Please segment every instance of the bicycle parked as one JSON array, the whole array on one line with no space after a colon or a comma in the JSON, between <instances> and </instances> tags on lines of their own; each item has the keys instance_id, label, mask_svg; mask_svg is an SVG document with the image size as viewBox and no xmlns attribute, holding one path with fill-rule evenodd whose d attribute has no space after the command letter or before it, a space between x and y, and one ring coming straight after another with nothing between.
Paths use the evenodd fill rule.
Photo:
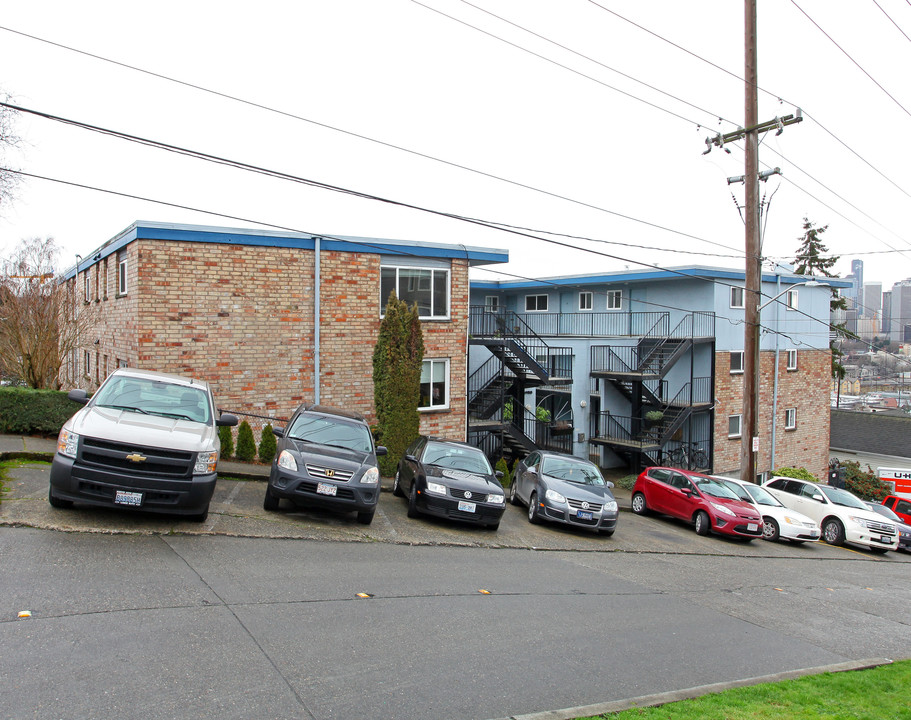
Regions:
<instances>
[{"instance_id":1,"label":"bicycle parked","mask_svg":"<svg viewBox=\"0 0 911 720\"><path fill-rule=\"evenodd\" d=\"M671 466L693 471L707 470L709 467L709 460L707 454L699 447L699 443L695 442L681 442L678 446L672 449L665 454L666 461Z\"/></svg>"}]
</instances>

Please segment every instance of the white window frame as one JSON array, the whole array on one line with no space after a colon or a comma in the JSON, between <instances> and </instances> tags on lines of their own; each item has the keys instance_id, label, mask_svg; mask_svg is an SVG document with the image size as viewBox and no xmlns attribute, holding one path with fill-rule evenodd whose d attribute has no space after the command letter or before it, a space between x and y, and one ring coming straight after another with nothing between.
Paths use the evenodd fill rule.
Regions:
<instances>
[{"instance_id":1,"label":"white window frame","mask_svg":"<svg viewBox=\"0 0 911 720\"><path fill-rule=\"evenodd\" d=\"M730 374L743 374L744 370L744 351L730 351ZM739 357L739 367L735 367L734 357Z\"/></svg>"},{"instance_id":2,"label":"white window frame","mask_svg":"<svg viewBox=\"0 0 911 720\"><path fill-rule=\"evenodd\" d=\"M578 308L580 312L593 311L593 293L589 291L580 291L578 298Z\"/></svg>"},{"instance_id":3,"label":"white window frame","mask_svg":"<svg viewBox=\"0 0 911 720\"><path fill-rule=\"evenodd\" d=\"M610 290L606 292L606 310L622 310L622 305L623 295L622 290Z\"/></svg>"},{"instance_id":4,"label":"white window frame","mask_svg":"<svg viewBox=\"0 0 911 720\"><path fill-rule=\"evenodd\" d=\"M732 439L735 438L740 438L742 435L742 414L734 414L728 416L728 437ZM732 421L736 419L737 426L736 431L732 432Z\"/></svg>"},{"instance_id":5,"label":"white window frame","mask_svg":"<svg viewBox=\"0 0 911 720\"><path fill-rule=\"evenodd\" d=\"M83 374L86 378L90 376L91 366L91 355L89 350L84 350L83 363Z\"/></svg>"},{"instance_id":6,"label":"white window frame","mask_svg":"<svg viewBox=\"0 0 911 720\"><path fill-rule=\"evenodd\" d=\"M86 268L83 272L84 300L87 303L91 301L91 289L90 276L89 274L90 268Z\"/></svg>"},{"instance_id":7,"label":"white window frame","mask_svg":"<svg viewBox=\"0 0 911 720\"><path fill-rule=\"evenodd\" d=\"M127 295L128 291L128 271L127 258L124 257L118 260L118 295L120 296Z\"/></svg>"},{"instance_id":8,"label":"white window frame","mask_svg":"<svg viewBox=\"0 0 911 720\"><path fill-rule=\"evenodd\" d=\"M796 413L796 408L789 408L785 410L785 430L795 430L797 426Z\"/></svg>"},{"instance_id":9,"label":"white window frame","mask_svg":"<svg viewBox=\"0 0 911 720\"><path fill-rule=\"evenodd\" d=\"M418 411L433 411L448 410L450 405L450 362L449 358L425 358L422 362L422 366L421 377L424 378L424 368L429 366L430 382L432 387L433 382L434 366L443 365L444 398L443 396L437 404L433 402L431 390L431 405L419 405Z\"/></svg>"},{"instance_id":10,"label":"white window frame","mask_svg":"<svg viewBox=\"0 0 911 720\"><path fill-rule=\"evenodd\" d=\"M745 307L744 300L744 295L745 291L743 287L737 286L731 286L730 291L730 307L733 308L742 309Z\"/></svg>"},{"instance_id":11,"label":"white window frame","mask_svg":"<svg viewBox=\"0 0 911 720\"><path fill-rule=\"evenodd\" d=\"M549 308L549 296L546 294L537 294L533 295L525 295L525 312L547 312ZM544 300L544 308L537 307L533 308L528 307L530 302L534 297L535 301L534 305L538 306L542 297Z\"/></svg>"},{"instance_id":12,"label":"white window frame","mask_svg":"<svg viewBox=\"0 0 911 720\"><path fill-rule=\"evenodd\" d=\"M794 289L790 289L786 294L786 310L793 311L798 310L798 290Z\"/></svg>"},{"instance_id":13,"label":"white window frame","mask_svg":"<svg viewBox=\"0 0 911 720\"><path fill-rule=\"evenodd\" d=\"M796 371L798 368L798 353L797 349L788 349L786 352L786 371Z\"/></svg>"},{"instance_id":14,"label":"white window frame","mask_svg":"<svg viewBox=\"0 0 911 720\"><path fill-rule=\"evenodd\" d=\"M382 294L382 272L391 270L395 271L394 289L399 300L409 300L402 294L401 283L401 271L413 271L426 272L430 274L429 288L431 305L429 314L422 314L419 306L419 317L420 321L431 320L449 320L451 309L452 275L449 267L438 267L402 265L382 265L380 286ZM436 273L444 273L446 284L445 313L438 312L439 308L433 307ZM385 304L388 300L388 296L380 298L380 317L385 317Z\"/></svg>"},{"instance_id":15,"label":"white window frame","mask_svg":"<svg viewBox=\"0 0 911 720\"><path fill-rule=\"evenodd\" d=\"M485 309L488 311L495 312L499 310L499 296L485 296Z\"/></svg>"}]
</instances>

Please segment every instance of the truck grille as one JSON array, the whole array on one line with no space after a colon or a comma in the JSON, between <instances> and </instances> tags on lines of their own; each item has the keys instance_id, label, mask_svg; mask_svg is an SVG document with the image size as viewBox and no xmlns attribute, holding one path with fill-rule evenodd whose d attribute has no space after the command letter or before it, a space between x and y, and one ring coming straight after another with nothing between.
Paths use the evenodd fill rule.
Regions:
<instances>
[{"instance_id":1,"label":"truck grille","mask_svg":"<svg viewBox=\"0 0 911 720\"><path fill-rule=\"evenodd\" d=\"M126 476L155 477L166 479L191 480L196 453L190 452L120 443L83 436L80 449L80 463L87 467L115 472Z\"/></svg>"}]
</instances>

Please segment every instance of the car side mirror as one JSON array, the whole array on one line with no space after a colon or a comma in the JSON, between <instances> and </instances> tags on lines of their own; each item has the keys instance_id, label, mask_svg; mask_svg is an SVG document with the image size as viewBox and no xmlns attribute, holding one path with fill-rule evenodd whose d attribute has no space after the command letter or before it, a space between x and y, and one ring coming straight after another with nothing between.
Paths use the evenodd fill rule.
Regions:
<instances>
[{"instance_id":1,"label":"car side mirror","mask_svg":"<svg viewBox=\"0 0 911 720\"><path fill-rule=\"evenodd\" d=\"M498 479L502 479L500 478L504 477L504 473L502 471L498 470L495 471L495 477Z\"/></svg>"},{"instance_id":2,"label":"car side mirror","mask_svg":"<svg viewBox=\"0 0 911 720\"><path fill-rule=\"evenodd\" d=\"M238 419L235 415L228 413L222 413L216 421L216 426L236 426L238 423Z\"/></svg>"},{"instance_id":3,"label":"car side mirror","mask_svg":"<svg viewBox=\"0 0 911 720\"><path fill-rule=\"evenodd\" d=\"M820 494L812 494L812 499L816 501L821 503L824 502L824 497Z\"/></svg>"},{"instance_id":4,"label":"car side mirror","mask_svg":"<svg viewBox=\"0 0 911 720\"><path fill-rule=\"evenodd\" d=\"M86 391L82 389L74 389L70 390L67 396L70 400L77 402L81 404L86 404L88 401L88 396Z\"/></svg>"},{"instance_id":5,"label":"car side mirror","mask_svg":"<svg viewBox=\"0 0 911 720\"><path fill-rule=\"evenodd\" d=\"M375 455L378 456L382 456L387 454L387 448L384 446L377 446L375 450Z\"/></svg>"},{"instance_id":6,"label":"car side mirror","mask_svg":"<svg viewBox=\"0 0 911 720\"><path fill-rule=\"evenodd\" d=\"M285 433L285 428L272 427L272 431L275 436L280 438L284 437Z\"/></svg>"},{"instance_id":7,"label":"car side mirror","mask_svg":"<svg viewBox=\"0 0 911 720\"><path fill-rule=\"evenodd\" d=\"M532 474L537 474L537 467L533 466L527 469L527 473L528 472Z\"/></svg>"},{"instance_id":8,"label":"car side mirror","mask_svg":"<svg viewBox=\"0 0 911 720\"><path fill-rule=\"evenodd\" d=\"M615 485L612 481L606 481L606 483L605 484L608 489L612 489L616 486Z\"/></svg>"},{"instance_id":9,"label":"car side mirror","mask_svg":"<svg viewBox=\"0 0 911 720\"><path fill-rule=\"evenodd\" d=\"M410 462L416 463L418 462L416 457L412 454L404 454L404 459Z\"/></svg>"}]
</instances>

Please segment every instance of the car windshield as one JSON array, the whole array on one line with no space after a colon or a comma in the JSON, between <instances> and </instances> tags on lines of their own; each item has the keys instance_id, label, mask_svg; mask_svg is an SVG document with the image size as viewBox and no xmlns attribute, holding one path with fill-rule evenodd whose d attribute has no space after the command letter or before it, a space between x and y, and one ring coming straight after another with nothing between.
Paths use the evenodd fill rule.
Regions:
<instances>
[{"instance_id":1,"label":"car windshield","mask_svg":"<svg viewBox=\"0 0 911 720\"><path fill-rule=\"evenodd\" d=\"M892 511L892 510L885 506L870 502L865 503L869 508L869 509L895 522L902 522L901 518Z\"/></svg>"},{"instance_id":2,"label":"car windshield","mask_svg":"<svg viewBox=\"0 0 911 720\"><path fill-rule=\"evenodd\" d=\"M121 375L112 375L95 394L93 399L94 406L144 414L155 415L209 424L211 416L211 406L208 393L202 388L155 379Z\"/></svg>"},{"instance_id":3,"label":"car windshield","mask_svg":"<svg viewBox=\"0 0 911 720\"><path fill-rule=\"evenodd\" d=\"M430 442L423 455L423 463L473 473L491 475L493 471L487 458L481 450L464 446Z\"/></svg>"},{"instance_id":4,"label":"car windshield","mask_svg":"<svg viewBox=\"0 0 911 720\"><path fill-rule=\"evenodd\" d=\"M366 453L372 452L373 448L369 430L364 424L349 422L325 416L303 413L294 420L287 434L292 439Z\"/></svg>"},{"instance_id":5,"label":"car windshield","mask_svg":"<svg viewBox=\"0 0 911 720\"><path fill-rule=\"evenodd\" d=\"M851 508L868 510L867 506L855 496L849 492L841 489L828 486L820 486L819 488L826 497L834 504Z\"/></svg>"},{"instance_id":6,"label":"car windshield","mask_svg":"<svg viewBox=\"0 0 911 720\"><path fill-rule=\"evenodd\" d=\"M744 501L759 505L773 507L784 507L780 502L763 487L746 483L742 484L729 480L723 480L724 485L733 491L738 498Z\"/></svg>"},{"instance_id":7,"label":"car windshield","mask_svg":"<svg viewBox=\"0 0 911 720\"><path fill-rule=\"evenodd\" d=\"M542 466L542 473L557 479L578 484L603 487L605 482L597 467L590 463L564 458L545 457Z\"/></svg>"},{"instance_id":8,"label":"car windshield","mask_svg":"<svg viewBox=\"0 0 911 720\"><path fill-rule=\"evenodd\" d=\"M722 499L730 499L737 500L738 496L719 480L705 477L692 477L691 479L700 491L710 496Z\"/></svg>"}]
</instances>

